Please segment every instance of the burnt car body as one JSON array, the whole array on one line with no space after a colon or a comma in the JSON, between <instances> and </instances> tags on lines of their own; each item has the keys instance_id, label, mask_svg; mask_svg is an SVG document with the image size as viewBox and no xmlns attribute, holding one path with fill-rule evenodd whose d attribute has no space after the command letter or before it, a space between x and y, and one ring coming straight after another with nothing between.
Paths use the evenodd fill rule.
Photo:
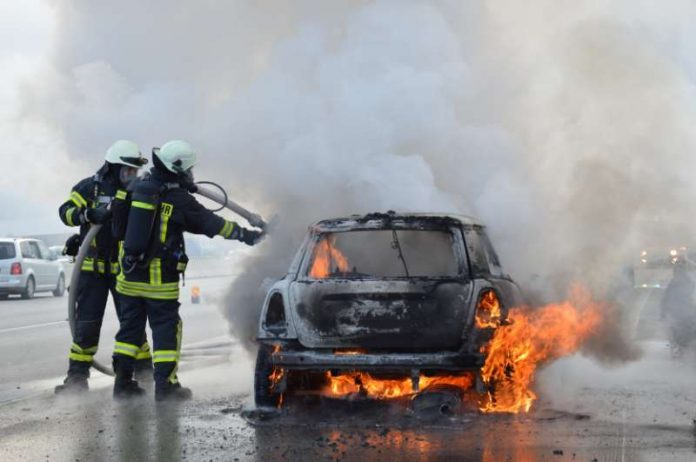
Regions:
<instances>
[{"instance_id":1,"label":"burnt car body","mask_svg":"<svg viewBox=\"0 0 696 462\"><path fill-rule=\"evenodd\" d=\"M517 285L503 270L482 224L470 217L450 215L416 214L399 214L390 212L323 220L313 225L291 264L287 275L269 289L262 309L257 335L259 346L256 368L255 393L257 406L276 406L287 385L286 380L290 372L357 371L410 376L416 381L419 374L449 373L478 371L485 360L480 348L491 336L496 326L505 322L508 309L522 303L521 293ZM477 316L486 297L495 299L500 312L483 324Z\"/></svg>"}]
</instances>

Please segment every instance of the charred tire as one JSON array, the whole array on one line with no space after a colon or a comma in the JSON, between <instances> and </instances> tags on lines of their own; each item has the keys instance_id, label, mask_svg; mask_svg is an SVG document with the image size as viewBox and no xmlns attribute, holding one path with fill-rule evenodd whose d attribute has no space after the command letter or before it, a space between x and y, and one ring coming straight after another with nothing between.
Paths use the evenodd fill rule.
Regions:
<instances>
[{"instance_id":1,"label":"charred tire","mask_svg":"<svg viewBox=\"0 0 696 462\"><path fill-rule=\"evenodd\" d=\"M257 407L278 407L281 399L281 393L276 393L271 391L272 384L270 376L273 372L273 367L270 360L272 352L272 348L266 345L260 345L257 354L255 369L254 391L255 403Z\"/></svg>"},{"instance_id":2,"label":"charred tire","mask_svg":"<svg viewBox=\"0 0 696 462\"><path fill-rule=\"evenodd\" d=\"M58 281L56 288L52 292L55 297L60 297L64 296L66 286L65 285L65 279L64 275L61 274Z\"/></svg>"},{"instance_id":3,"label":"charred tire","mask_svg":"<svg viewBox=\"0 0 696 462\"><path fill-rule=\"evenodd\" d=\"M21 294L21 298L24 299L31 299L34 297L36 286L35 287L35 282L33 276L30 276L27 281L25 288Z\"/></svg>"}]
</instances>

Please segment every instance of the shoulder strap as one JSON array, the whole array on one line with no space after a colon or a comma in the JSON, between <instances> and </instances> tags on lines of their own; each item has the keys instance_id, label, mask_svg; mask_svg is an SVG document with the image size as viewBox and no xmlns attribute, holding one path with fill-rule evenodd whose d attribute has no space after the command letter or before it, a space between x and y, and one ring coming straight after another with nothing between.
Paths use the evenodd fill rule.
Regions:
<instances>
[{"instance_id":1,"label":"shoulder strap","mask_svg":"<svg viewBox=\"0 0 696 462\"><path fill-rule=\"evenodd\" d=\"M98 202L101 183L103 180L103 176L100 169L100 171L99 171L93 175L92 179L94 184L93 187L93 203L95 204Z\"/></svg>"}]
</instances>

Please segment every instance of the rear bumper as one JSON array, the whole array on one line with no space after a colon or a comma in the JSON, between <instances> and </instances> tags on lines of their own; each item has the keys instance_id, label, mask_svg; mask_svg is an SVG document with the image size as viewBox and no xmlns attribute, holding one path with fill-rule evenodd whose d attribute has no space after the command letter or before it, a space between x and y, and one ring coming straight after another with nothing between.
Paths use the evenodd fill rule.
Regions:
<instances>
[{"instance_id":1,"label":"rear bumper","mask_svg":"<svg viewBox=\"0 0 696 462\"><path fill-rule=\"evenodd\" d=\"M308 370L350 370L373 371L399 371L415 369L422 370L440 370L457 371L478 370L483 366L485 358L480 354L463 354L459 352L427 353L397 353L335 354L331 352L313 351L280 351L271 355L271 364L287 369Z\"/></svg>"},{"instance_id":2,"label":"rear bumper","mask_svg":"<svg viewBox=\"0 0 696 462\"><path fill-rule=\"evenodd\" d=\"M14 294L21 293L24 289L26 285L26 278L22 276L4 276L0 281L0 294Z\"/></svg>"}]
</instances>

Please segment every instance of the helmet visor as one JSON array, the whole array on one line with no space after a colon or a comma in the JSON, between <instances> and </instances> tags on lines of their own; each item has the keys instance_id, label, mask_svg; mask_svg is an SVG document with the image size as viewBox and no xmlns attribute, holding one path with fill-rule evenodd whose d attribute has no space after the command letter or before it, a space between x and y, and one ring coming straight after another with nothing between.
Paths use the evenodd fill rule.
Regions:
<instances>
[{"instance_id":1,"label":"helmet visor","mask_svg":"<svg viewBox=\"0 0 696 462\"><path fill-rule=\"evenodd\" d=\"M138 168L143 166L147 164L149 160L143 157L121 157L121 159L124 163L124 164L132 166Z\"/></svg>"}]
</instances>

